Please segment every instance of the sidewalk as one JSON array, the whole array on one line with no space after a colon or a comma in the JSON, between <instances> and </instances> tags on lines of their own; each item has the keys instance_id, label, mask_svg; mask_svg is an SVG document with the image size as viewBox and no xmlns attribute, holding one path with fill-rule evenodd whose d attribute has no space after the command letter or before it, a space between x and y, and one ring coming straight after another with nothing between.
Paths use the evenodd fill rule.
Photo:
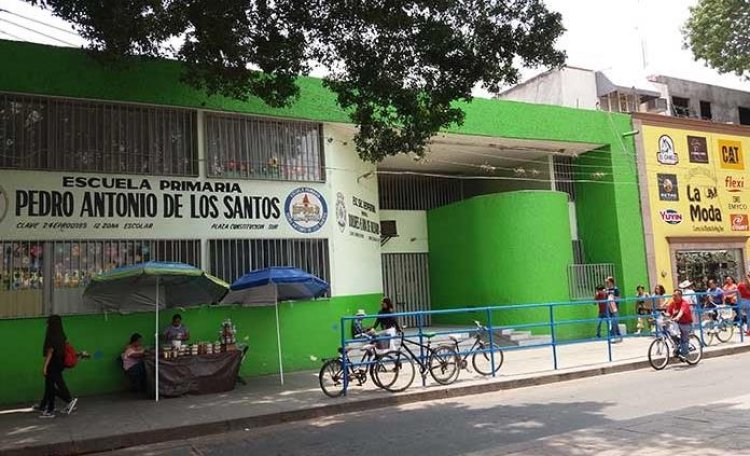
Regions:
<instances>
[{"instance_id":1,"label":"sidewalk","mask_svg":"<svg viewBox=\"0 0 750 456\"><path fill-rule=\"evenodd\" d=\"M347 397L331 399L323 395L318 386L317 372L304 372L285 375L286 384L282 387L275 376L248 379L247 385L239 385L234 391L222 394L166 399L157 403L123 394L80 398L79 411L70 416L60 416L51 420L41 420L29 408L6 407L0 411L0 454L79 454L243 429L400 404L536 385L647 367L647 349L652 337L629 338L621 343L612 345L613 363L608 362L606 341L584 343L558 347L559 371L552 370L552 348L545 347L506 351L501 373L497 378L484 378L463 370L458 381L449 387L440 387L428 378L427 387L421 387L419 375L411 388L403 393L394 395L377 389L371 384L360 387L352 386ZM705 357L721 356L750 350L750 341L740 344L736 335L734 341L705 349Z\"/></svg>"}]
</instances>

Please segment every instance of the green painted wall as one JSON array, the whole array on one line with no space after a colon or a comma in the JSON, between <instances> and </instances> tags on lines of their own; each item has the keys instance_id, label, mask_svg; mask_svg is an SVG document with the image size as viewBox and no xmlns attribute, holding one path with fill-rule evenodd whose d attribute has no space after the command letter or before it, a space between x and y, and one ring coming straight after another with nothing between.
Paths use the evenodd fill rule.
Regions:
<instances>
[{"instance_id":1,"label":"green painted wall","mask_svg":"<svg viewBox=\"0 0 750 456\"><path fill-rule=\"evenodd\" d=\"M629 137L620 138L608 149L583 154L575 161L578 166L575 177L579 180L576 185L577 198L576 202L579 236L583 244L586 260L591 263L614 263L616 280L623 293L629 296L635 295L635 287L640 284L648 285L648 279L639 192L633 139ZM629 303L620 311L629 315L635 314L634 303ZM630 127L630 122L625 123L618 120L620 132ZM594 177L597 172L605 173L603 177Z\"/></svg>"},{"instance_id":2,"label":"green painted wall","mask_svg":"<svg viewBox=\"0 0 750 456\"><path fill-rule=\"evenodd\" d=\"M568 301L567 268L573 259L566 193L550 191L521 191L479 196L433 210L428 212L428 223L430 258L431 296L433 309L440 309ZM507 326L548 320L548 310L498 311L493 314L493 324ZM477 317L485 321L485 315L460 315L436 316L435 321L439 323L465 324ZM546 332L546 328L536 328L536 332Z\"/></svg>"},{"instance_id":3,"label":"green painted wall","mask_svg":"<svg viewBox=\"0 0 750 456\"><path fill-rule=\"evenodd\" d=\"M180 82L181 67L178 62L165 60L139 59L115 66L103 66L82 50L0 40L0 61L4 62L0 76L0 91L137 102L298 118L321 121L350 123L348 116L336 103L335 95L323 87L321 79L300 78L301 97L293 106L281 109L270 108L253 96L246 102L215 96L209 96ZM609 145L617 143L619 134L632 129L629 115L498 100L476 99L470 103L458 103L466 112L466 120L463 126L446 128L446 132L496 137L542 139Z\"/></svg>"},{"instance_id":4,"label":"green painted wall","mask_svg":"<svg viewBox=\"0 0 750 456\"><path fill-rule=\"evenodd\" d=\"M128 315L111 314L107 315L64 316L63 320L66 333L71 343L78 349L100 354L99 358L81 362L73 369L65 372L66 381L73 394L81 396L114 391L125 388L126 382L122 371L117 367L116 359L133 332L140 332L147 340L153 340L154 313L139 313ZM285 370L289 371L319 368L321 358L334 356L336 347L340 345L339 317L343 315L352 315L361 307L369 313L377 313L381 294L345 297L312 302L283 303L280 308L282 345ZM208 341L217 339L220 323L230 317L237 327L239 341L250 343L249 355L242 367L241 375L258 375L278 372L274 307L247 308L239 307L204 307L180 311L194 341ZM41 352L46 322L41 318L26 319L0 320L0 333L10 346L0 352L0 386L0 404L39 400L43 391L42 362ZM166 311L160 317L162 329L168 324L174 311Z\"/></svg>"}]
</instances>

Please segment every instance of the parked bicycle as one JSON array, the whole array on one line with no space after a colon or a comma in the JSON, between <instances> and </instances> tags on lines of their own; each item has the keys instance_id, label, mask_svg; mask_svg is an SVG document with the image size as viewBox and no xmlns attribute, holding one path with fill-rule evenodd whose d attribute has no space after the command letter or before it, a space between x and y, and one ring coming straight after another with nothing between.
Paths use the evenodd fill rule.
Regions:
<instances>
[{"instance_id":1,"label":"parked bicycle","mask_svg":"<svg viewBox=\"0 0 750 456\"><path fill-rule=\"evenodd\" d=\"M482 375L489 376L498 371L502 365L504 358L503 352L499 346L493 342L491 342L492 338L487 327L475 320L476 330L469 336L474 338L474 342L470 349L462 355L459 347L460 339L460 335L449 335L449 337L455 345L455 351L458 353L459 369L468 369L468 358L471 357L472 364L474 371ZM494 372L492 366L493 360L494 355Z\"/></svg>"},{"instance_id":2,"label":"parked bicycle","mask_svg":"<svg viewBox=\"0 0 750 456\"><path fill-rule=\"evenodd\" d=\"M396 365L396 361L388 352L380 354L374 343L368 343L358 348L364 353L356 368L349 357L349 352L353 350L350 346L345 349L339 348L339 354L337 358L324 359L319 374L319 383L322 390L329 397L340 397L344 392L344 360L346 365L347 382L349 386L353 385L362 386L366 383L369 375L375 385L384 389L394 384L401 370L392 368Z\"/></svg>"},{"instance_id":3,"label":"parked bicycle","mask_svg":"<svg viewBox=\"0 0 750 456\"><path fill-rule=\"evenodd\" d=\"M379 378L380 383L384 389L393 392L400 392L406 390L413 382L416 375L415 363L418 367L423 379L429 374L438 384L447 385L452 383L457 379L459 368L458 362L459 358L457 351L450 345L444 344L432 347L430 340L438 334L432 332L422 333L423 337L427 339L427 343L423 344L406 338L403 331L400 335L400 344L398 349L384 354L389 357L383 360L383 368L375 370L375 376L384 375L385 378ZM420 354L416 354L409 346L418 347ZM396 380L389 381L395 376Z\"/></svg>"},{"instance_id":4,"label":"parked bicycle","mask_svg":"<svg viewBox=\"0 0 750 456\"><path fill-rule=\"evenodd\" d=\"M655 333L655 340L649 345L648 357L650 365L657 370L662 370L667 366L671 358L675 358L679 356L679 352L680 336L679 331L671 321L662 316L657 318L657 330ZM698 336L691 334L688 341L688 354L685 358L685 362L691 365L697 364L702 358L703 351L701 342Z\"/></svg>"},{"instance_id":5,"label":"parked bicycle","mask_svg":"<svg viewBox=\"0 0 750 456\"><path fill-rule=\"evenodd\" d=\"M702 324L704 336L707 345L711 345L715 339L724 344L733 338L735 327L734 321L735 317L734 311L731 306L725 305L721 305L711 309L705 309L703 312L703 319Z\"/></svg>"}]
</instances>

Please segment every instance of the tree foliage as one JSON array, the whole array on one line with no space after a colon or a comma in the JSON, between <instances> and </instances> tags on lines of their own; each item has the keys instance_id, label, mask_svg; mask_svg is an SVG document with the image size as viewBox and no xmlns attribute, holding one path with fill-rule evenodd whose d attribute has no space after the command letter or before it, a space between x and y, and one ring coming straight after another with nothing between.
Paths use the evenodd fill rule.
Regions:
<instances>
[{"instance_id":1,"label":"tree foliage","mask_svg":"<svg viewBox=\"0 0 750 456\"><path fill-rule=\"evenodd\" d=\"M137 55L176 57L185 64L185 81L198 88L240 99L255 95L274 107L290 105L300 93L294 80L319 66L328 72L323 82L337 95L338 101L359 128L355 141L361 158L375 162L391 154L414 152L421 156L430 137L442 127L463 122L464 114L453 102L471 99L472 90L478 83L491 92L498 92L503 85L517 82L520 66L561 66L566 56L553 45L564 30L559 13L550 12L541 0L93 0L27 0L74 24L78 32L102 55L117 59Z\"/></svg>"},{"instance_id":2,"label":"tree foliage","mask_svg":"<svg viewBox=\"0 0 750 456\"><path fill-rule=\"evenodd\" d=\"M728 73L732 72L740 76L750 77L750 3L746 0L700 0L696 6L690 8L690 17L686 23L683 31L686 47L692 50L695 58L705 60L709 66L722 73Z\"/></svg>"}]
</instances>

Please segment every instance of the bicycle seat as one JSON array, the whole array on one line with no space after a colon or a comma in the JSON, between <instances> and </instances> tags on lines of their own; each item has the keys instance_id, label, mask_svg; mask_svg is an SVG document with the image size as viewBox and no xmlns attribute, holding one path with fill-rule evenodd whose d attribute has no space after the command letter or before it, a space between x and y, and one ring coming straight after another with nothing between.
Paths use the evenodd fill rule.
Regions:
<instances>
[{"instance_id":1,"label":"bicycle seat","mask_svg":"<svg viewBox=\"0 0 750 456\"><path fill-rule=\"evenodd\" d=\"M422 333L422 336L428 339L430 339L436 336L438 334L435 332L426 332Z\"/></svg>"}]
</instances>

